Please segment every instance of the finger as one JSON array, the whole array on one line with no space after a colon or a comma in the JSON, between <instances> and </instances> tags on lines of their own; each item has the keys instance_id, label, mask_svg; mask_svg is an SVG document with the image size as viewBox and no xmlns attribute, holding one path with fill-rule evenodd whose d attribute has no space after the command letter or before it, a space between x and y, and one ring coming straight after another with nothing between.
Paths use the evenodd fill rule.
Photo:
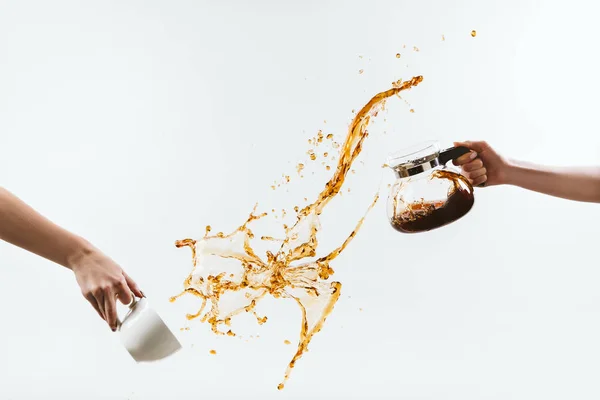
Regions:
<instances>
[{"instance_id":1,"label":"finger","mask_svg":"<svg viewBox=\"0 0 600 400\"><path fill-rule=\"evenodd\" d=\"M138 297L146 297L144 293L140 290L138 286L132 278L130 277L123 271L123 275L130 290Z\"/></svg>"},{"instance_id":2,"label":"finger","mask_svg":"<svg viewBox=\"0 0 600 400\"><path fill-rule=\"evenodd\" d=\"M115 331L117 326L116 322L117 318L116 307L116 303L115 294L109 291L104 294L104 308L107 322L112 330Z\"/></svg>"},{"instance_id":3,"label":"finger","mask_svg":"<svg viewBox=\"0 0 600 400\"><path fill-rule=\"evenodd\" d=\"M471 186L483 186L487 181L487 175L482 175L472 180L471 184L473 185Z\"/></svg>"},{"instance_id":4,"label":"finger","mask_svg":"<svg viewBox=\"0 0 600 400\"><path fill-rule=\"evenodd\" d=\"M474 171L483 168L484 165L482 160L480 159L476 159L464 165L462 165L462 167L463 171L468 172Z\"/></svg>"},{"instance_id":5,"label":"finger","mask_svg":"<svg viewBox=\"0 0 600 400\"><path fill-rule=\"evenodd\" d=\"M105 321L107 320L105 309L104 300L104 295L103 291L99 288L92 293L92 294Z\"/></svg>"},{"instance_id":6,"label":"finger","mask_svg":"<svg viewBox=\"0 0 600 400\"><path fill-rule=\"evenodd\" d=\"M471 142L469 141L457 141L459 142L454 142L454 147L464 147L471 148Z\"/></svg>"},{"instance_id":7,"label":"finger","mask_svg":"<svg viewBox=\"0 0 600 400\"><path fill-rule=\"evenodd\" d=\"M121 283L115 288L117 297L124 305L129 305L133 299L132 298L132 294L125 280Z\"/></svg>"},{"instance_id":8,"label":"finger","mask_svg":"<svg viewBox=\"0 0 600 400\"><path fill-rule=\"evenodd\" d=\"M454 160L453 159L453 164L456 166L460 166L468 163L473 160L477 157L477 152L472 151L468 153L461 156Z\"/></svg>"},{"instance_id":9,"label":"finger","mask_svg":"<svg viewBox=\"0 0 600 400\"><path fill-rule=\"evenodd\" d=\"M97 312L101 319L105 320L105 319L101 310L95 297L90 293L90 294L85 295L85 297L88 301L93 307Z\"/></svg>"},{"instance_id":10,"label":"finger","mask_svg":"<svg viewBox=\"0 0 600 400\"><path fill-rule=\"evenodd\" d=\"M486 168L481 168L474 171L468 173L470 179L474 180L475 179L487 174L487 172Z\"/></svg>"}]
</instances>

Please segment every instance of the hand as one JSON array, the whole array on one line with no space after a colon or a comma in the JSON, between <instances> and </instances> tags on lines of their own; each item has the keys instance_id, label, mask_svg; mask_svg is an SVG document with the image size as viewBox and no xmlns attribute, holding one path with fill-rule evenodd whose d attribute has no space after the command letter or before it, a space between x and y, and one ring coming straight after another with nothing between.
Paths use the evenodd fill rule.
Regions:
<instances>
[{"instance_id":1,"label":"hand","mask_svg":"<svg viewBox=\"0 0 600 400\"><path fill-rule=\"evenodd\" d=\"M132 293L138 297L146 297L134 281L124 272L122 268L111 259L96 249L93 249L78 257L74 260L72 268L83 295L92 305L96 310L102 319L107 322L112 331L116 331L117 325L116 298L126 305L131 304L132 298Z\"/></svg>"},{"instance_id":2,"label":"hand","mask_svg":"<svg viewBox=\"0 0 600 400\"><path fill-rule=\"evenodd\" d=\"M461 167L464 176L470 181L473 186L489 186L498 185L506 183L507 171L509 167L509 162L500 155L489 145L484 141L468 141L464 142L455 142L454 146L463 146L472 150L472 152L464 155L453 161L454 165Z\"/></svg>"}]
</instances>

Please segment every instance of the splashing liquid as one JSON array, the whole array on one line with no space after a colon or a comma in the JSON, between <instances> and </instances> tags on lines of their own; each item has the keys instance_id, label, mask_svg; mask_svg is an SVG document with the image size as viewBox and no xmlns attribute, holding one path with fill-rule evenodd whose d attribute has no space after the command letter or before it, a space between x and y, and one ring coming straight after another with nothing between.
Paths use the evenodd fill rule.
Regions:
<instances>
[{"instance_id":1,"label":"splashing liquid","mask_svg":"<svg viewBox=\"0 0 600 400\"><path fill-rule=\"evenodd\" d=\"M207 227L205 235L201 240L185 239L176 241L176 247L189 247L192 252L193 270L184 282L184 291L171 298L171 302L187 293L202 299L200 309L194 314L186 315L189 320L199 318L203 322L208 322L213 332L220 335L234 335L230 328L232 317L245 312L254 314L259 324L266 322L266 317L260 317L254 309L259 301L268 294L276 298L293 299L299 306L302 316L301 330L296 352L287 368L282 382L277 387L282 389L297 361L305 353L312 338L321 328L340 296L342 283L329 280L335 271L329 265L348 245L358 232L366 216L378 200L377 194L364 216L358 221L354 229L339 247L327 254L310 261L305 259L317 257L317 234L321 228L319 218L324 208L340 191L351 166L362 150L362 145L368 134L367 128L370 121L384 106L387 99L422 82L423 76L417 76L407 81L394 83L393 87L374 96L355 116L340 150L337 166L334 173L314 202L298 211L297 219L293 226L285 228L285 236L277 252L267 251L264 259L259 257L252 248L251 241L255 236L249 227L252 222L266 216L266 213L256 214L256 205L246 221L232 233L209 235L211 229ZM238 268L234 273L218 266L214 259L234 259ZM225 304L232 308L228 313L223 310ZM230 306L236 300L235 307Z\"/></svg>"}]
</instances>

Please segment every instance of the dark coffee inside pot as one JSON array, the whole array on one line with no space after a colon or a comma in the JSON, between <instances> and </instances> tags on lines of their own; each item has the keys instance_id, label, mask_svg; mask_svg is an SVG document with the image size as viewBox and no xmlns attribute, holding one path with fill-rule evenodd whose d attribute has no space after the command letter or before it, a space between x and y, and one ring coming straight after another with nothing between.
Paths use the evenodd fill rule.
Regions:
<instances>
[{"instance_id":1,"label":"dark coffee inside pot","mask_svg":"<svg viewBox=\"0 0 600 400\"><path fill-rule=\"evenodd\" d=\"M393 228L404 233L415 233L427 231L444 226L459 219L469 212L474 203L473 189L470 183L464 176L450 171L438 170L433 173L434 177L440 179L446 179L452 181L447 199L438 201L422 201L410 203L404 208L392 217L390 221Z\"/></svg>"}]
</instances>

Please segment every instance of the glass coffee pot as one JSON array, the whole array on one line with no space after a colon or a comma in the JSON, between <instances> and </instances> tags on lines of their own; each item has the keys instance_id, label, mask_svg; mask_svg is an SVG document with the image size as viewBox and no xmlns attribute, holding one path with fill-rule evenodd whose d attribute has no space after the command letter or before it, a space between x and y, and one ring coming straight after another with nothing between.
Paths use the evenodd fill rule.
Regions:
<instances>
[{"instance_id":1,"label":"glass coffee pot","mask_svg":"<svg viewBox=\"0 0 600 400\"><path fill-rule=\"evenodd\" d=\"M415 233L429 231L449 224L461 218L470 211L474 203L474 190L467 178L462 175L458 169L446 165L451 161L471 151L465 147L454 147L441 150L437 141L430 141L404 149L389 156L386 165L395 172L397 178L391 189L388 199L387 210L389 220L393 228L402 233Z\"/></svg>"}]
</instances>

